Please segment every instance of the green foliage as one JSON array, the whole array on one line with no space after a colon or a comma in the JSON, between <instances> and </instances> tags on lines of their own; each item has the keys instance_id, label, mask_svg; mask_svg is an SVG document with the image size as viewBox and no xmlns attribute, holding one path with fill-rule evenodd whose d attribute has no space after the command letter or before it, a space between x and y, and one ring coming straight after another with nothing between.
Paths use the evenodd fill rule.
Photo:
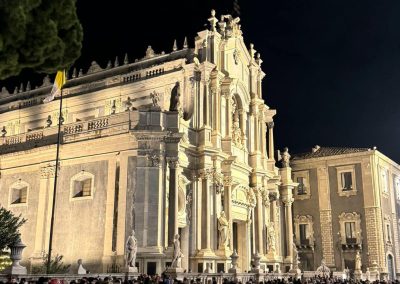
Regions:
<instances>
[{"instance_id":1,"label":"green foliage","mask_svg":"<svg viewBox=\"0 0 400 284\"><path fill-rule=\"evenodd\" d=\"M31 68L37 72L51 73L69 67L79 57L82 45L83 35L83 30L76 13L76 0L4 0L0 0L0 80L12 76L17 75L25 68Z\"/></svg>"},{"instance_id":2,"label":"green foliage","mask_svg":"<svg viewBox=\"0 0 400 284\"><path fill-rule=\"evenodd\" d=\"M1 235L0 242L0 251L2 251L8 246L13 244L18 240L20 236L19 229L26 221L26 220L20 216L22 215L16 216L10 211L0 206L0 237Z\"/></svg>"},{"instance_id":3,"label":"green foliage","mask_svg":"<svg viewBox=\"0 0 400 284\"><path fill-rule=\"evenodd\" d=\"M12 264L12 262L10 258L10 254L7 252L0 251L0 271L4 270Z\"/></svg>"},{"instance_id":4,"label":"green foliage","mask_svg":"<svg viewBox=\"0 0 400 284\"><path fill-rule=\"evenodd\" d=\"M48 273L49 274L65 274L69 272L70 266L71 265L64 265L62 260L64 256L58 254L53 258L50 261L49 271L47 271L48 263L48 254L43 252L42 257L42 265L38 266L33 266L32 269L31 273L34 274L44 274Z\"/></svg>"}]
</instances>

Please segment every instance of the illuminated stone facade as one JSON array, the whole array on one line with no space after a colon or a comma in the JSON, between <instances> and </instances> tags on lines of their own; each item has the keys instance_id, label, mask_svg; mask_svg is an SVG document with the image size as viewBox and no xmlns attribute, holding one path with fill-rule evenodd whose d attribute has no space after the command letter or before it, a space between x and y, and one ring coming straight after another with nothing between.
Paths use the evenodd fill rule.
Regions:
<instances>
[{"instance_id":1,"label":"illuminated stone facade","mask_svg":"<svg viewBox=\"0 0 400 284\"><path fill-rule=\"evenodd\" d=\"M292 161L293 175L293 180L300 184L294 192L295 201L293 206L294 214L295 241L299 251L301 268L305 270L315 270L324 258L327 265L338 271L342 271L347 267L353 271L355 267L355 258L357 251L361 254L362 270L365 274L368 267L371 274L377 269L383 275L392 279L400 275L399 230L400 218L400 166L375 149L359 148L333 148L316 146L308 153L295 155Z\"/></svg>"},{"instance_id":2,"label":"illuminated stone facade","mask_svg":"<svg viewBox=\"0 0 400 284\"><path fill-rule=\"evenodd\" d=\"M293 257L292 202L292 191L296 183L291 182L291 167L277 168L274 159L273 118L276 112L268 107L262 98L261 82L265 74L261 70L262 60L251 44L248 49L244 43L238 19L227 15L218 20L212 11L209 29L199 32L193 49L188 47L186 40L182 49L178 49L175 43L171 54L157 53L149 46L145 57L129 64L127 57L122 64L117 61L103 69L94 61L86 73L73 71L63 91L62 126L58 183L56 195L53 254L63 254L65 263L74 264L82 258L86 268L92 272L112 272L124 266L125 240L134 228L138 242L137 262L140 272L161 273L171 262L173 236L179 232L183 254L182 266L195 272L204 270L207 265L214 271L229 270L233 248L237 250L239 268L243 271L250 270L252 254L258 252L261 256L261 268L285 271L290 269ZM28 220L21 230L22 239L27 246L23 255L25 262L29 259L31 264L38 262L42 251L47 251L52 205L59 109L59 98L47 104L41 103L52 87L46 78L42 86L33 90L21 88L12 95L3 89L0 98L0 125L2 130L0 142L0 203ZM227 218L222 220L222 210Z\"/></svg>"}]
</instances>

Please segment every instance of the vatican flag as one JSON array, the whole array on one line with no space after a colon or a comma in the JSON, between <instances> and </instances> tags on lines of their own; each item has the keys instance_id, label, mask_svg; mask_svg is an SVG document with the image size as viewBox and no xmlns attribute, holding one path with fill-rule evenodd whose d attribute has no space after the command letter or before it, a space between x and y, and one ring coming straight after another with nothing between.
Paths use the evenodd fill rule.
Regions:
<instances>
[{"instance_id":1,"label":"vatican flag","mask_svg":"<svg viewBox=\"0 0 400 284\"><path fill-rule=\"evenodd\" d=\"M66 77L65 70L61 71L58 71L56 75L53 87L50 94L43 100L44 103L51 102L53 99L54 101L55 96L59 94L61 91L62 86L64 85L66 81Z\"/></svg>"}]
</instances>

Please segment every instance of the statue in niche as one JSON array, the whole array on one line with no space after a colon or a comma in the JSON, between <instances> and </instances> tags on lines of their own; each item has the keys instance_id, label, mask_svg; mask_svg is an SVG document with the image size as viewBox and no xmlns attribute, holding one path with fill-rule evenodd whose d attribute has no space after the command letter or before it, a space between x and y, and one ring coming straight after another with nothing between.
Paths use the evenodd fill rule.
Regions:
<instances>
[{"instance_id":1,"label":"statue in niche","mask_svg":"<svg viewBox=\"0 0 400 284\"><path fill-rule=\"evenodd\" d=\"M357 271L361 271L362 264L361 260L361 256L359 251L357 251L355 258L355 270Z\"/></svg>"},{"instance_id":2,"label":"statue in niche","mask_svg":"<svg viewBox=\"0 0 400 284\"><path fill-rule=\"evenodd\" d=\"M239 111L236 103L233 99L232 101L232 106L233 114L232 119L233 123L232 124L232 140L235 145L240 148L244 147L243 146L242 135L242 131L240 127L240 124Z\"/></svg>"},{"instance_id":3,"label":"statue in niche","mask_svg":"<svg viewBox=\"0 0 400 284\"><path fill-rule=\"evenodd\" d=\"M229 223L227 219L224 211L221 211L221 214L219 218L218 217L218 221L219 241L219 248L225 248L229 245L230 237L229 239L230 234L229 229Z\"/></svg>"},{"instance_id":4,"label":"statue in niche","mask_svg":"<svg viewBox=\"0 0 400 284\"><path fill-rule=\"evenodd\" d=\"M180 94L180 83L178 82L177 81L174 87L171 92L170 103L169 111L178 111L179 106Z\"/></svg>"},{"instance_id":5,"label":"statue in niche","mask_svg":"<svg viewBox=\"0 0 400 284\"><path fill-rule=\"evenodd\" d=\"M180 235L178 234L176 234L174 238L174 245L173 258L171 266L173 268L181 268L181 262L183 255L183 254L180 247L180 239L179 241Z\"/></svg>"},{"instance_id":6,"label":"statue in niche","mask_svg":"<svg viewBox=\"0 0 400 284\"><path fill-rule=\"evenodd\" d=\"M136 256L137 250L137 239L136 239L134 230L132 230L132 232L130 236L128 238L126 244L126 262L128 267L135 267Z\"/></svg>"},{"instance_id":7,"label":"statue in niche","mask_svg":"<svg viewBox=\"0 0 400 284\"><path fill-rule=\"evenodd\" d=\"M275 233L274 222L270 222L269 226L268 227L268 251L271 252L275 252L276 250L276 244Z\"/></svg>"}]
</instances>

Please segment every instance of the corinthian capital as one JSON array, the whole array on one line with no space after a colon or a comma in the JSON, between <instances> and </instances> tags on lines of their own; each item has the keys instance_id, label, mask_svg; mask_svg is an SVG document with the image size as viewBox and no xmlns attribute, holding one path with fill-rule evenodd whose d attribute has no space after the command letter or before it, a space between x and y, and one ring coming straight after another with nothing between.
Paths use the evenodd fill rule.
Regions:
<instances>
[{"instance_id":1,"label":"corinthian capital","mask_svg":"<svg viewBox=\"0 0 400 284\"><path fill-rule=\"evenodd\" d=\"M290 196L283 196L282 198L282 202L283 202L285 206L291 206L294 201L294 198Z\"/></svg>"},{"instance_id":2,"label":"corinthian capital","mask_svg":"<svg viewBox=\"0 0 400 284\"><path fill-rule=\"evenodd\" d=\"M270 128L272 130L274 127L274 123L272 120L271 122L267 122L267 126L269 130Z\"/></svg>"},{"instance_id":3,"label":"corinthian capital","mask_svg":"<svg viewBox=\"0 0 400 284\"><path fill-rule=\"evenodd\" d=\"M223 181L224 186L231 186L232 184L232 176L224 176Z\"/></svg>"},{"instance_id":4,"label":"corinthian capital","mask_svg":"<svg viewBox=\"0 0 400 284\"><path fill-rule=\"evenodd\" d=\"M178 157L167 157L166 159L170 168L172 169L176 169L179 165L179 161Z\"/></svg>"}]
</instances>

